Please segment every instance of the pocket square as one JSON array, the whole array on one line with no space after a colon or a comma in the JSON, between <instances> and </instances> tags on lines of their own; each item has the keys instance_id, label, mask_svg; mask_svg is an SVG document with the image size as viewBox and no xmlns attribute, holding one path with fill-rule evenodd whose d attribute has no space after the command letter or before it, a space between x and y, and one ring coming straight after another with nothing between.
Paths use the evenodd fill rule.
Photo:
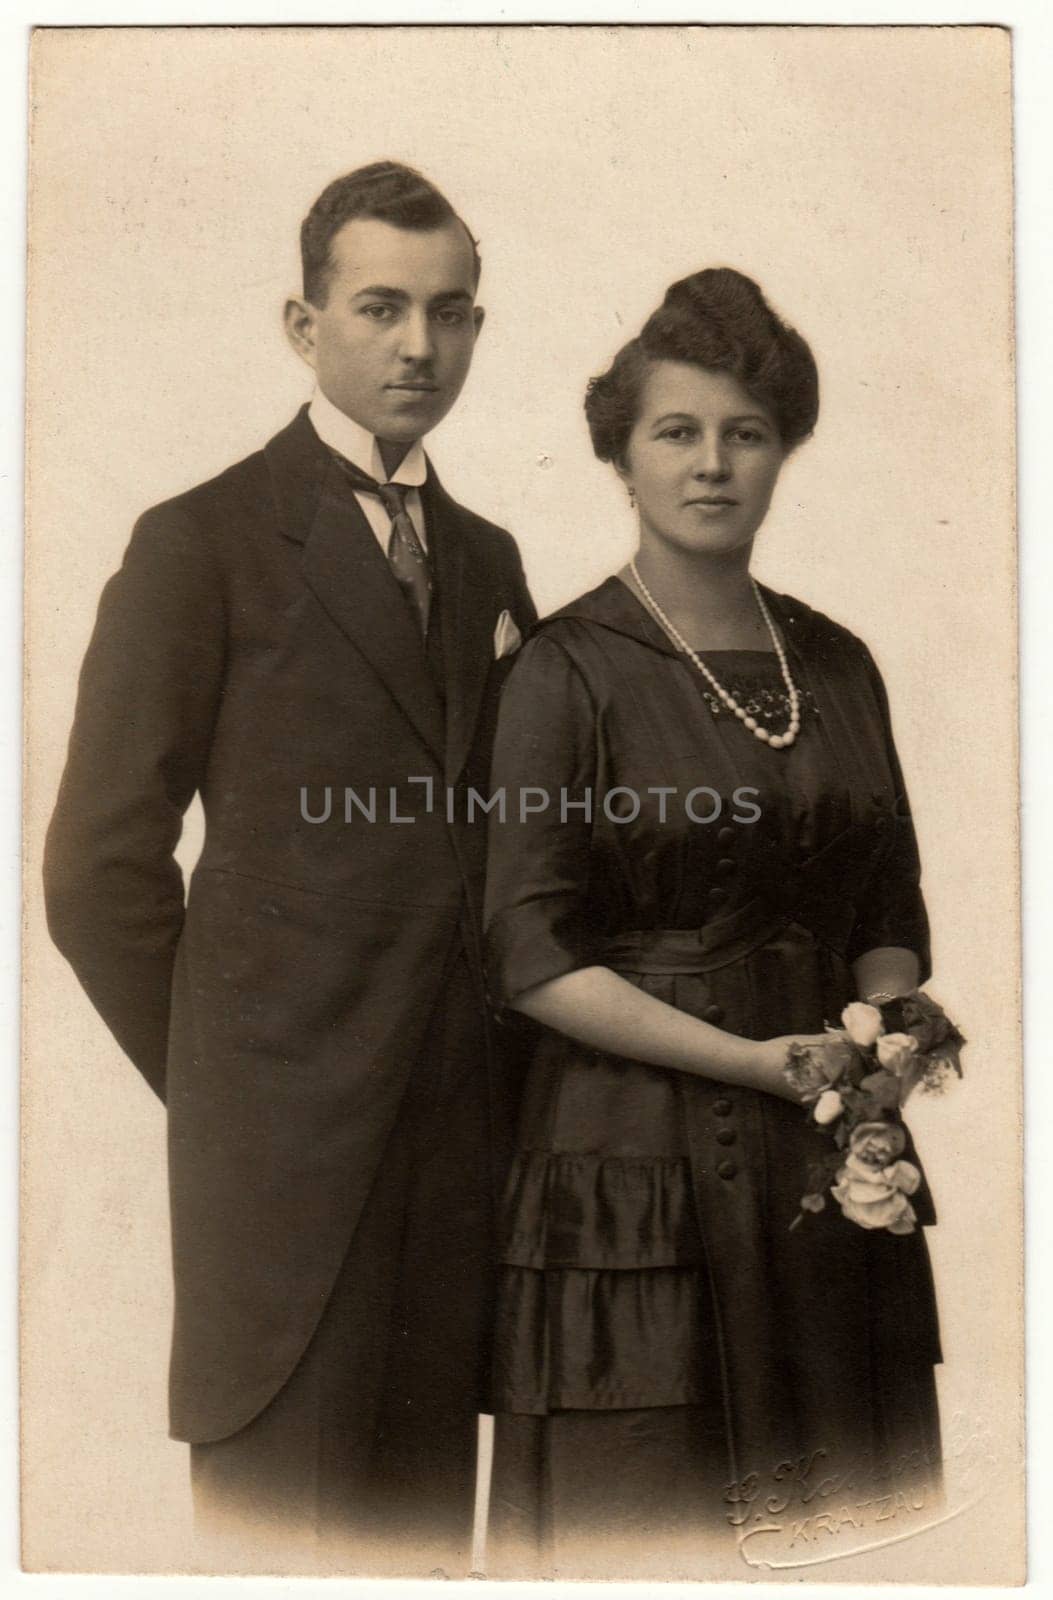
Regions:
<instances>
[{"instance_id":1,"label":"pocket square","mask_svg":"<svg viewBox=\"0 0 1053 1600\"><path fill-rule=\"evenodd\" d=\"M505 608L498 618L494 633L494 659L500 659L514 653L522 643L522 636L509 611Z\"/></svg>"}]
</instances>

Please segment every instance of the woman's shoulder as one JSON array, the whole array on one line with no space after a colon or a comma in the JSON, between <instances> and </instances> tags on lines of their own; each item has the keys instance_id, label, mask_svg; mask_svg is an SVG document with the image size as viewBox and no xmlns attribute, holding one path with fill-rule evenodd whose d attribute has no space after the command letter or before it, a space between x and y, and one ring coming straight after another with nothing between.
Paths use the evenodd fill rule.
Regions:
<instances>
[{"instance_id":1,"label":"woman's shoulder","mask_svg":"<svg viewBox=\"0 0 1053 1600\"><path fill-rule=\"evenodd\" d=\"M832 653L848 653L868 663L872 661L870 650L864 640L849 628L795 595L782 593L760 584L760 590L775 620L780 623L785 633L801 648L806 648L821 656Z\"/></svg>"},{"instance_id":2,"label":"woman's shoulder","mask_svg":"<svg viewBox=\"0 0 1053 1600\"><path fill-rule=\"evenodd\" d=\"M532 631L531 639L561 648L573 657L591 654L599 641L608 646L619 639L628 639L672 652L668 639L622 580L614 575L538 620Z\"/></svg>"}]
</instances>

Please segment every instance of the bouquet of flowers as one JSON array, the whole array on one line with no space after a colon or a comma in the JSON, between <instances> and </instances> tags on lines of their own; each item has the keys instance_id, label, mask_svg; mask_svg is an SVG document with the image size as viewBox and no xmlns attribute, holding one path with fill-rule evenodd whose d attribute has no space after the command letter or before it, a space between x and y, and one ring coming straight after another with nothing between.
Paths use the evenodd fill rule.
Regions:
<instances>
[{"instance_id":1,"label":"bouquet of flowers","mask_svg":"<svg viewBox=\"0 0 1053 1600\"><path fill-rule=\"evenodd\" d=\"M907 1142L901 1111L912 1091L940 1092L952 1074L961 1077L960 1052L966 1041L938 1004L919 989L877 1005L856 1001L842 1011L842 1028L827 1028L828 1038L818 1045L791 1045L783 1072L816 1124L831 1129L834 1148L809 1170L809 1190L800 1201L802 1210L790 1227L800 1224L803 1213L823 1210L828 1189L848 1219L863 1227L905 1234L914 1231L917 1217L909 1198L919 1187L921 1176L915 1164L900 1158Z\"/></svg>"}]
</instances>

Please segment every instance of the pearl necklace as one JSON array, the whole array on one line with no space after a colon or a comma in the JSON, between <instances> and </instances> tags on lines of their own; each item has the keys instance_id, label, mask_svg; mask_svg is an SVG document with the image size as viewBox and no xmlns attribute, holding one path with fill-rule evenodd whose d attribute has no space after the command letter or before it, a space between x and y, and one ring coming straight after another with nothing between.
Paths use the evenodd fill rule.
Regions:
<instances>
[{"instance_id":1,"label":"pearl necklace","mask_svg":"<svg viewBox=\"0 0 1053 1600\"><path fill-rule=\"evenodd\" d=\"M657 619L682 652L686 654L713 689L724 706L760 741L777 750L794 744L800 725L800 695L791 675L786 655L756 581L751 577L750 581L755 599L772 641L789 698L790 722L784 734L773 734L759 725L719 682L681 635L644 583L633 558L629 563L629 568L636 583Z\"/></svg>"}]
</instances>

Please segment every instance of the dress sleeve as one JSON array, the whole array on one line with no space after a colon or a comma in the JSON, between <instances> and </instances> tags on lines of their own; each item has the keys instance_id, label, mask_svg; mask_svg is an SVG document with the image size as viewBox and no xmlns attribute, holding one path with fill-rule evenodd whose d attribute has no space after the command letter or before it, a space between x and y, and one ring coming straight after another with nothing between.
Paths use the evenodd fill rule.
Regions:
<instances>
[{"instance_id":1,"label":"dress sleeve","mask_svg":"<svg viewBox=\"0 0 1053 1600\"><path fill-rule=\"evenodd\" d=\"M874 948L893 946L910 949L917 955L920 965L919 984L927 981L931 975L931 955L928 917L920 886L921 868L917 841L904 779L893 736L888 698L883 680L869 650L863 645L864 665L879 712L894 789L891 844L872 871L861 901L848 953L851 962Z\"/></svg>"},{"instance_id":2,"label":"dress sleeve","mask_svg":"<svg viewBox=\"0 0 1053 1600\"><path fill-rule=\"evenodd\" d=\"M499 1009L532 986L590 963L587 894L592 826L590 819L595 770L596 717L590 694L566 649L542 631L524 646L502 693L492 764L491 803L500 791L504 807L490 811L487 882L484 913L488 983L492 1001ZM589 799L590 811L574 804Z\"/></svg>"}]
</instances>

